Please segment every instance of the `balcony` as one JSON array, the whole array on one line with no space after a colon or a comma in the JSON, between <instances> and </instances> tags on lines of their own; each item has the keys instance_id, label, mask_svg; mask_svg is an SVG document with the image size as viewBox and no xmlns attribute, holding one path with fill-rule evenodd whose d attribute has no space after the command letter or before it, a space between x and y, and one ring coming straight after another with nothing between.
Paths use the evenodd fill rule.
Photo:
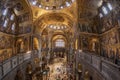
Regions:
<instances>
[{"instance_id":1,"label":"balcony","mask_svg":"<svg viewBox=\"0 0 120 80\"><path fill-rule=\"evenodd\" d=\"M12 80L15 80L13 79L15 74L16 74L16 70L20 68L24 69L22 68L24 68L24 64L26 66L25 64L28 64L26 63L32 60L32 58L36 55L32 54L32 52L30 53L19 54L11 58L10 58L7 60L0 63L0 80L2 79L3 80L9 80L7 79ZM11 74L13 77L10 77ZM7 78L6 77L7 75Z\"/></svg>"},{"instance_id":2,"label":"balcony","mask_svg":"<svg viewBox=\"0 0 120 80\"><path fill-rule=\"evenodd\" d=\"M100 56L98 56L88 52L86 53L82 52L78 52L76 55L76 61L79 63L83 64L83 65L88 67L88 64L90 68L91 66L95 71L96 69L96 72L100 74L101 76L102 74L102 78L103 76L105 80L120 80L120 66L117 65L107 60L107 59ZM99 80L98 78L97 80Z\"/></svg>"}]
</instances>

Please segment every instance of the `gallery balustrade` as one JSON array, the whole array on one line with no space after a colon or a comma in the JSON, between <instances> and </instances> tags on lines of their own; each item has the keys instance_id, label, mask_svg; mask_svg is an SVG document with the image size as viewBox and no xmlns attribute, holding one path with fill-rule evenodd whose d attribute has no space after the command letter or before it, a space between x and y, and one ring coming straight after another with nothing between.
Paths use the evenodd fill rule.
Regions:
<instances>
[{"instance_id":1,"label":"gallery balustrade","mask_svg":"<svg viewBox=\"0 0 120 80\"><path fill-rule=\"evenodd\" d=\"M120 78L120 66L117 65L109 61L105 58L100 56L95 55L91 53L77 52L76 57L76 61L79 63L80 62L84 64L85 66L85 64L89 64L89 66L91 66L101 74L105 77L106 80L119 80Z\"/></svg>"},{"instance_id":2,"label":"gallery balustrade","mask_svg":"<svg viewBox=\"0 0 120 80\"><path fill-rule=\"evenodd\" d=\"M12 69L14 69L25 63L26 61L30 61L31 59L32 58L36 55L31 53L34 53L32 52L29 53L19 54L13 57L9 58L9 59L4 61L0 63L0 80L4 77L10 72L14 70Z\"/></svg>"}]
</instances>

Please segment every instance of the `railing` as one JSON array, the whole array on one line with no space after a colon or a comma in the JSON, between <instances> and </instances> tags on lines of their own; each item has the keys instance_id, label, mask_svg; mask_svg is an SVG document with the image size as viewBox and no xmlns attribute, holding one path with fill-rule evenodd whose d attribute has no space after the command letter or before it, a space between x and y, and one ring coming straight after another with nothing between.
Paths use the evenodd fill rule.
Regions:
<instances>
[{"instance_id":1,"label":"railing","mask_svg":"<svg viewBox=\"0 0 120 80\"><path fill-rule=\"evenodd\" d=\"M0 80L11 71L19 65L25 61L29 60L32 56L32 54L30 53L27 53L23 54L19 54L5 61L0 63Z\"/></svg>"},{"instance_id":2,"label":"railing","mask_svg":"<svg viewBox=\"0 0 120 80\"><path fill-rule=\"evenodd\" d=\"M40 50L45 51L49 51L49 48L43 48Z\"/></svg>"},{"instance_id":3,"label":"railing","mask_svg":"<svg viewBox=\"0 0 120 80\"><path fill-rule=\"evenodd\" d=\"M93 67L97 69L95 70L97 70L102 74L105 76L106 80L120 80L120 66L117 65L111 62L106 60L105 58L95 55L94 55L91 53L78 52L77 54L77 58L79 61L83 61L82 60L89 64Z\"/></svg>"},{"instance_id":4,"label":"railing","mask_svg":"<svg viewBox=\"0 0 120 80\"><path fill-rule=\"evenodd\" d=\"M51 50L54 52L65 52L67 50L64 48L55 48Z\"/></svg>"}]
</instances>

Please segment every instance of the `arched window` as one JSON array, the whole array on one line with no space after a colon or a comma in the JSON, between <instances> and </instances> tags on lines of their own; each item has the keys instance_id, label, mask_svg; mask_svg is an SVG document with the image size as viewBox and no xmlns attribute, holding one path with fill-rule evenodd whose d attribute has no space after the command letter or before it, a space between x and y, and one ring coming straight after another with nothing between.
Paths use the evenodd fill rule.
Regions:
<instances>
[{"instance_id":1,"label":"arched window","mask_svg":"<svg viewBox=\"0 0 120 80\"><path fill-rule=\"evenodd\" d=\"M11 30L14 31L15 29L16 24L14 22L11 27Z\"/></svg>"},{"instance_id":2,"label":"arched window","mask_svg":"<svg viewBox=\"0 0 120 80\"><path fill-rule=\"evenodd\" d=\"M55 42L55 47L65 47L65 41L62 39L57 39Z\"/></svg>"},{"instance_id":3,"label":"arched window","mask_svg":"<svg viewBox=\"0 0 120 80\"><path fill-rule=\"evenodd\" d=\"M1 30L6 31L9 33L15 34L16 24L17 23L16 20L17 20L16 15L13 8L6 8L4 7L1 11L3 12L0 14L1 18L0 22L1 20L0 24L1 26ZM2 21L2 25L1 23Z\"/></svg>"}]
</instances>

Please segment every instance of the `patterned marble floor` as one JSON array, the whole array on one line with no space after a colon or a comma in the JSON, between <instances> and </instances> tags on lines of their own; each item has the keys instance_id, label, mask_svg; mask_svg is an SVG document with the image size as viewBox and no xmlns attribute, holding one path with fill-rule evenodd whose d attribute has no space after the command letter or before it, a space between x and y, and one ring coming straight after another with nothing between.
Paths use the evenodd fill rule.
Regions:
<instances>
[{"instance_id":1,"label":"patterned marble floor","mask_svg":"<svg viewBox=\"0 0 120 80\"><path fill-rule=\"evenodd\" d=\"M62 59L64 58L58 58L54 59L54 60L53 64L51 64L49 65L50 69L50 73L49 78L48 80L67 80L67 76L66 65L66 58Z\"/></svg>"}]
</instances>

